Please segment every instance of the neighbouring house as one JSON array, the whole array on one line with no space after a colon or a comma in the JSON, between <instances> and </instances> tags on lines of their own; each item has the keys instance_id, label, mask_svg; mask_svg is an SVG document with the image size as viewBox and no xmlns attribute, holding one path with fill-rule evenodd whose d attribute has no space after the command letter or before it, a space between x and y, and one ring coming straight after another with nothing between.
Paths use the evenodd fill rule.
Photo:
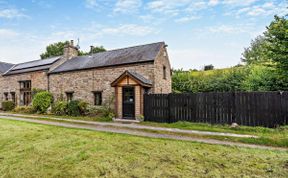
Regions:
<instances>
[{"instance_id":1,"label":"neighbouring house","mask_svg":"<svg viewBox=\"0 0 288 178\"><path fill-rule=\"evenodd\" d=\"M119 49L102 52L85 56L78 56L78 50L72 42L65 46L63 56L53 57L48 59L32 61L14 65L12 64L0 63L0 70L1 74L0 81L0 103L4 100L12 100L18 105L27 105L31 104L32 98L32 88L41 89L50 91L53 95L55 100L64 99L68 101L77 99L85 101L93 105L102 105L113 101L113 106L116 112L117 118L137 118L143 115L144 97L145 93L171 93L171 68L165 43L161 42Z\"/></svg>"}]
</instances>

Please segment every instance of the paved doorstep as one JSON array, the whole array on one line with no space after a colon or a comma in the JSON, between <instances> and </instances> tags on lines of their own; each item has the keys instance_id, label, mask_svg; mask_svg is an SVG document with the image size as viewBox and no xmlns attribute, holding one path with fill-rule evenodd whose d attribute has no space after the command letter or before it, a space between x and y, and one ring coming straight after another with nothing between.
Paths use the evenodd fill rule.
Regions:
<instances>
[{"instance_id":1,"label":"paved doorstep","mask_svg":"<svg viewBox=\"0 0 288 178\"><path fill-rule=\"evenodd\" d=\"M223 141L212 139L195 138L186 136L173 135L167 134L162 134L147 132L140 130L132 130L128 128L120 127L111 127L103 125L87 124L83 123L61 122L54 121L40 120L24 118L12 116L3 116L2 114L1 119L3 119L21 121L33 123L43 124L48 125L64 127L69 128L86 129L90 130L108 132L126 134L137 136L140 136L154 138L159 138L170 139L188 141L200 142L202 143L213 144L224 145L241 147L252 148L265 149L274 150L287 151L288 149L284 148L276 147L263 146L259 145L249 144L237 143L233 142Z\"/></svg>"},{"instance_id":2,"label":"paved doorstep","mask_svg":"<svg viewBox=\"0 0 288 178\"><path fill-rule=\"evenodd\" d=\"M132 124L114 123L104 122L86 121L69 119L61 118L57 118L45 116L22 115L20 114L0 113L0 116L6 116L32 118L39 118L39 117L53 120L58 121L62 121L74 123L89 124L99 126L108 126L125 128L136 129L142 129L156 131L162 131L174 133L187 134L207 135L218 136L227 136L231 137L248 138L258 138L258 136L250 135L238 134L228 133L212 132L204 131L190 130L186 130L174 128L152 127L154 126L145 126L133 123Z\"/></svg>"}]
</instances>

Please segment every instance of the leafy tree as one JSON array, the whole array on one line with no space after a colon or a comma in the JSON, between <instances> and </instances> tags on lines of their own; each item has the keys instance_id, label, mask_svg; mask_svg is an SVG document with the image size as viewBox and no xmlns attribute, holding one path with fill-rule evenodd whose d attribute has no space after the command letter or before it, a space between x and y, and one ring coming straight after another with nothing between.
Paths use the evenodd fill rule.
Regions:
<instances>
[{"instance_id":1,"label":"leafy tree","mask_svg":"<svg viewBox=\"0 0 288 178\"><path fill-rule=\"evenodd\" d=\"M283 17L281 17L275 16L273 21L271 23L267 28L267 30L264 34L267 40L267 43L266 48L268 57L274 62L276 63L276 67L278 75L279 88L283 90L288 90L288 37L288 21L287 16Z\"/></svg>"},{"instance_id":2,"label":"leafy tree","mask_svg":"<svg viewBox=\"0 0 288 178\"><path fill-rule=\"evenodd\" d=\"M274 67L267 66L263 65L250 65L249 68L249 73L246 78L243 82L243 90L246 91L273 91L278 90L277 83L277 79L276 77L277 75Z\"/></svg>"},{"instance_id":3,"label":"leafy tree","mask_svg":"<svg viewBox=\"0 0 288 178\"><path fill-rule=\"evenodd\" d=\"M59 56L63 55L65 45L69 43L68 41L64 42L59 42L52 44L51 44L46 47L46 52L45 52L40 55L41 59L44 59L55 56ZM102 46L97 46L92 48L92 52L90 49L90 52L80 51L79 52L79 56L88 55L92 53L96 53L106 51L106 49Z\"/></svg>"},{"instance_id":4,"label":"leafy tree","mask_svg":"<svg viewBox=\"0 0 288 178\"><path fill-rule=\"evenodd\" d=\"M95 46L97 47L93 47L92 50L91 48L89 52L79 51L79 56L87 55L92 54L93 54L106 51L106 49L102 46Z\"/></svg>"},{"instance_id":5,"label":"leafy tree","mask_svg":"<svg viewBox=\"0 0 288 178\"><path fill-rule=\"evenodd\" d=\"M64 42L59 42L52 44L48 45L46 48L46 52L45 52L40 55L41 59L45 59L50 57L63 55L65 45L69 43L68 41Z\"/></svg>"},{"instance_id":6,"label":"leafy tree","mask_svg":"<svg viewBox=\"0 0 288 178\"><path fill-rule=\"evenodd\" d=\"M256 37L255 39L251 41L250 47L244 49L244 53L243 51L242 56L241 60L247 64L259 63L267 61L267 52L265 46L267 43L266 39L265 37L260 35L261 36Z\"/></svg>"}]
</instances>

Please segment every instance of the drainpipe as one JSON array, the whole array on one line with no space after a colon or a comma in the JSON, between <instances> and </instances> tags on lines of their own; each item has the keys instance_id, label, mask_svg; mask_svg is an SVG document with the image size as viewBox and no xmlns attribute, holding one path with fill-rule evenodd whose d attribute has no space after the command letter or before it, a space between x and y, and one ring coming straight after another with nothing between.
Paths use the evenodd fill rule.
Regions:
<instances>
[{"instance_id":1,"label":"drainpipe","mask_svg":"<svg viewBox=\"0 0 288 178\"><path fill-rule=\"evenodd\" d=\"M47 74L47 85L48 89L47 87L48 91L49 93L50 91L50 77L49 76L51 75Z\"/></svg>"}]
</instances>

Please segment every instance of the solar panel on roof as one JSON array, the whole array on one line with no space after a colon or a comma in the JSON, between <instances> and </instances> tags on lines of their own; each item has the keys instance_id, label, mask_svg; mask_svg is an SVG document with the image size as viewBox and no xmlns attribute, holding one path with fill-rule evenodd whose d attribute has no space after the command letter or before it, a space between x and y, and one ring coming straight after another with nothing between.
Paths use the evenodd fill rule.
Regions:
<instances>
[{"instance_id":1,"label":"solar panel on roof","mask_svg":"<svg viewBox=\"0 0 288 178\"><path fill-rule=\"evenodd\" d=\"M4 73L10 69L12 66L13 68L13 64L6 63L2 62L0 62L0 73Z\"/></svg>"},{"instance_id":2,"label":"solar panel on roof","mask_svg":"<svg viewBox=\"0 0 288 178\"><path fill-rule=\"evenodd\" d=\"M56 57L54 57L47 59L32 61L19 64L14 67L13 67L12 71L17 70L23 69L30 68L38 66L49 65L53 63L61 57L58 56Z\"/></svg>"}]
</instances>

